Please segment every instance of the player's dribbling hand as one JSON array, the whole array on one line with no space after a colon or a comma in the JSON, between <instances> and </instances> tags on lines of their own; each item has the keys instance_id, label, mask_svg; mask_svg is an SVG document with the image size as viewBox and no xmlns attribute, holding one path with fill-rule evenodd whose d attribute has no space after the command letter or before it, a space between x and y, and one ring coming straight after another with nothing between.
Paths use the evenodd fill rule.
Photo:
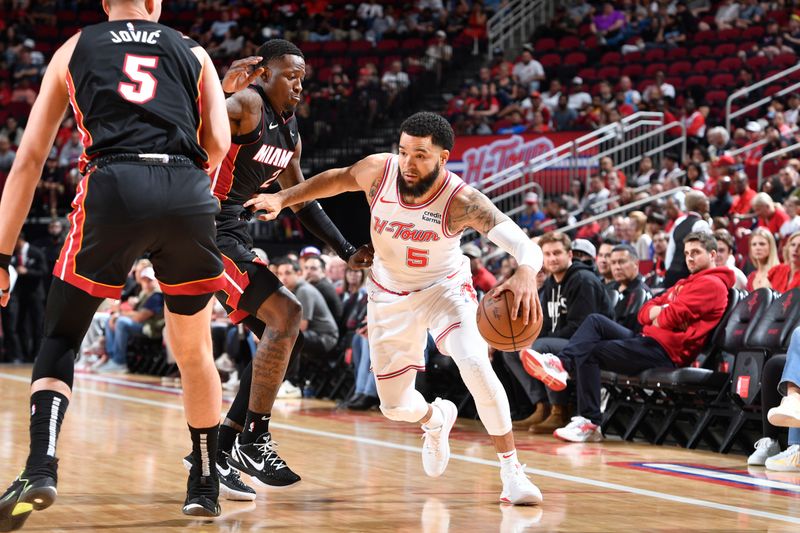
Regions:
<instances>
[{"instance_id":1,"label":"player's dribbling hand","mask_svg":"<svg viewBox=\"0 0 800 533\"><path fill-rule=\"evenodd\" d=\"M366 269L372 266L374 255L374 249L372 244L366 244L359 247L357 251L348 259L348 267L354 270Z\"/></svg>"},{"instance_id":2,"label":"player's dribbling hand","mask_svg":"<svg viewBox=\"0 0 800 533\"><path fill-rule=\"evenodd\" d=\"M253 56L234 61L226 73L222 81L222 87L224 92L229 93L235 93L244 89L264 73L265 67L260 67L256 68L256 66L263 58L259 56Z\"/></svg>"},{"instance_id":3,"label":"player's dribbling hand","mask_svg":"<svg viewBox=\"0 0 800 533\"><path fill-rule=\"evenodd\" d=\"M278 194L257 194L243 204L245 208L251 209L257 216L258 220L265 221L270 221L275 219L283 208L282 202Z\"/></svg>"},{"instance_id":4,"label":"player's dribbling hand","mask_svg":"<svg viewBox=\"0 0 800 533\"><path fill-rule=\"evenodd\" d=\"M524 324L526 325L530 322L537 322L542 318L538 316L540 307L535 303L538 296L538 290L536 282L536 274L532 268L525 266L521 266L517 270L509 279L493 289L491 297L499 299L504 291L508 290L513 294L514 298L513 305L511 311L511 319L516 320L518 316L524 317Z\"/></svg>"},{"instance_id":5,"label":"player's dribbling hand","mask_svg":"<svg viewBox=\"0 0 800 533\"><path fill-rule=\"evenodd\" d=\"M0 268L0 306L6 307L10 298L10 278L9 273L5 268Z\"/></svg>"}]
</instances>

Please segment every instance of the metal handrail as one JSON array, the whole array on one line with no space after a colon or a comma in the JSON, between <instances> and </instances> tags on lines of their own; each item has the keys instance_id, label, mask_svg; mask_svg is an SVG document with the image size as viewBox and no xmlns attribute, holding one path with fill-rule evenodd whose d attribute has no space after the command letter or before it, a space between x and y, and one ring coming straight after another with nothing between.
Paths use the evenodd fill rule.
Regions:
<instances>
[{"instance_id":1,"label":"metal handrail","mask_svg":"<svg viewBox=\"0 0 800 533\"><path fill-rule=\"evenodd\" d=\"M608 218L625 211L651 203L656 200L673 195L677 192L681 192L685 193L691 191L691 187L684 186L662 192L641 200L635 201L606 212L585 219L569 226L558 228L554 231L562 233L574 230L604 218Z\"/></svg>"},{"instance_id":2,"label":"metal handrail","mask_svg":"<svg viewBox=\"0 0 800 533\"><path fill-rule=\"evenodd\" d=\"M757 172L757 179L758 177L757 186L758 190L761 190L763 178L763 173L764 163L767 161L778 158L783 155L795 151L800 150L800 141L794 144L775 151L765 155L759 160Z\"/></svg>"},{"instance_id":3,"label":"metal handrail","mask_svg":"<svg viewBox=\"0 0 800 533\"><path fill-rule=\"evenodd\" d=\"M515 50L532 35L538 21L543 24L552 18L555 9L554 0L511 0L494 14L487 22L488 55L490 60L495 47L500 44L504 50Z\"/></svg>"},{"instance_id":4,"label":"metal handrail","mask_svg":"<svg viewBox=\"0 0 800 533\"><path fill-rule=\"evenodd\" d=\"M732 102L740 97L749 95L752 91L769 84L775 81L786 77L791 74L800 70L800 61L797 64L771 76L748 86L733 92L726 100L725 110L726 124L726 129L730 131L732 119L744 114L753 109L771 100L771 97L766 97L759 100L757 104L751 104L734 112L731 112ZM800 86L799 82L791 87Z\"/></svg>"}]
</instances>

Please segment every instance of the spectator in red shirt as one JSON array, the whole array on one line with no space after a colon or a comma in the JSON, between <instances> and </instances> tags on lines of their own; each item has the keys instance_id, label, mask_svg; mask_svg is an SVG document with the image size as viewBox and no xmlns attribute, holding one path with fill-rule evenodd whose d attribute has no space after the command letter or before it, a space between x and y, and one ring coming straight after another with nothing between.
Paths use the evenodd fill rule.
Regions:
<instances>
[{"instance_id":1,"label":"spectator in red shirt","mask_svg":"<svg viewBox=\"0 0 800 533\"><path fill-rule=\"evenodd\" d=\"M756 196L756 192L749 187L749 180L747 176L744 172L737 172L733 178L734 192L737 194L729 211L732 214L744 215L750 212L753 198ZM731 156L723 156L720 160Z\"/></svg>"},{"instance_id":2,"label":"spectator in red shirt","mask_svg":"<svg viewBox=\"0 0 800 533\"><path fill-rule=\"evenodd\" d=\"M753 211L758 216L758 226L767 228L773 235L778 235L781 227L785 222L789 221L789 217L780 204L776 204L767 193L762 192L755 195L751 203Z\"/></svg>"},{"instance_id":3,"label":"spectator in red shirt","mask_svg":"<svg viewBox=\"0 0 800 533\"><path fill-rule=\"evenodd\" d=\"M482 254L480 249L477 245L469 243L462 246L462 251L470 260L470 265L473 278L473 285L476 289L486 293L496 285L497 281L494 275L486 269L481 260Z\"/></svg>"},{"instance_id":4,"label":"spectator in red shirt","mask_svg":"<svg viewBox=\"0 0 800 533\"><path fill-rule=\"evenodd\" d=\"M784 249L784 256L785 262L771 268L768 274L768 278L772 289L782 293L800 286L800 232L795 232L790 236Z\"/></svg>"},{"instance_id":5,"label":"spectator in red shirt","mask_svg":"<svg viewBox=\"0 0 800 533\"><path fill-rule=\"evenodd\" d=\"M689 97L684 106L684 114L683 121L686 127L686 135L690 138L695 138L699 140L703 140L705 136L705 122L709 109L707 106L702 106L697 110L694 100Z\"/></svg>"}]
</instances>

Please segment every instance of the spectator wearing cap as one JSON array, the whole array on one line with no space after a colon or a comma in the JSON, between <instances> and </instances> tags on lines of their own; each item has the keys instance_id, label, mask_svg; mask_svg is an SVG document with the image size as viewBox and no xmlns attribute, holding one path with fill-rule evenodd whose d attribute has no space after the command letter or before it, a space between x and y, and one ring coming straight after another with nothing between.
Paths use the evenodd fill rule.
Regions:
<instances>
[{"instance_id":1,"label":"spectator wearing cap","mask_svg":"<svg viewBox=\"0 0 800 533\"><path fill-rule=\"evenodd\" d=\"M543 103L541 95L538 89L530 92L529 96L522 100L520 107L524 114L525 120L529 122L533 121L535 113L538 112L542 114L545 123L550 124L551 113L550 109Z\"/></svg>"},{"instance_id":2,"label":"spectator wearing cap","mask_svg":"<svg viewBox=\"0 0 800 533\"><path fill-rule=\"evenodd\" d=\"M552 122L553 126L556 131L569 131L574 130L578 115L576 111L568 106L568 97L563 94L559 94L558 99L558 104L553 111L552 116Z\"/></svg>"},{"instance_id":3,"label":"spectator wearing cap","mask_svg":"<svg viewBox=\"0 0 800 533\"><path fill-rule=\"evenodd\" d=\"M529 91L538 91L540 87L540 83L545 79L545 72L543 66L533 58L533 47L529 44L525 44L519 61L515 63L512 71L513 75L519 83Z\"/></svg>"},{"instance_id":4,"label":"spectator wearing cap","mask_svg":"<svg viewBox=\"0 0 800 533\"><path fill-rule=\"evenodd\" d=\"M486 293L496 285L497 281L495 277L484 265L482 259L482 253L479 247L471 242L462 246L462 253L470 259L470 267L473 278L473 284L474 288L484 293Z\"/></svg>"},{"instance_id":5,"label":"spectator wearing cap","mask_svg":"<svg viewBox=\"0 0 800 533\"><path fill-rule=\"evenodd\" d=\"M583 89L583 79L576 75L572 80L572 85L568 100L568 107L576 111L580 111L592 104L592 98L590 94Z\"/></svg>"},{"instance_id":6,"label":"spectator wearing cap","mask_svg":"<svg viewBox=\"0 0 800 533\"><path fill-rule=\"evenodd\" d=\"M691 233L712 233L711 227L706 220L709 208L709 200L701 191L688 191L685 197L685 202L687 213L677 219L670 233L669 244L667 249L665 263L667 271L664 282L664 288L670 288L680 280L686 278L691 274L684 257L684 239Z\"/></svg>"},{"instance_id":7,"label":"spectator wearing cap","mask_svg":"<svg viewBox=\"0 0 800 533\"><path fill-rule=\"evenodd\" d=\"M297 257L299 263L302 268L304 262L307 258L312 257L318 257L322 255L320 249L315 246L306 246L300 250L300 252Z\"/></svg>"},{"instance_id":8,"label":"spectator wearing cap","mask_svg":"<svg viewBox=\"0 0 800 533\"><path fill-rule=\"evenodd\" d=\"M761 158L763 149L761 145L757 144L764 136L763 127L758 121L749 121L745 127L747 141L746 139L745 147L751 146L744 153L745 165L757 165Z\"/></svg>"},{"instance_id":9,"label":"spectator wearing cap","mask_svg":"<svg viewBox=\"0 0 800 533\"><path fill-rule=\"evenodd\" d=\"M538 240L544 256L544 267L549 275L539 291L543 310L543 326L539 337L533 344L533 349L539 352L557 353L561 351L586 317L593 313L599 313L608 317L612 316L610 303L605 289L594 271L594 266L574 259L573 245L569 237L562 233L548 232ZM546 393L539 382L526 373L517 354L506 354L504 359L512 374L522 386L532 404L537 406L533 416L516 424L518 429L528 428L532 433L551 433L555 428L564 426L569 420L569 413L567 409L568 397L566 393ZM543 402L549 394L552 407L548 408Z\"/></svg>"},{"instance_id":10,"label":"spectator wearing cap","mask_svg":"<svg viewBox=\"0 0 800 533\"><path fill-rule=\"evenodd\" d=\"M435 34L435 38L428 46L425 53L425 65L428 70L436 73L437 83L442 79L443 72L451 62L453 55L453 48L447 41L447 34L442 30L438 30Z\"/></svg>"},{"instance_id":11,"label":"spectator wearing cap","mask_svg":"<svg viewBox=\"0 0 800 533\"><path fill-rule=\"evenodd\" d=\"M105 329L106 350L109 360L96 370L100 373L127 373L127 347L129 339L135 335L144 333L145 326L149 325L151 329L147 334L159 337L164 324L164 300L152 267L148 266L141 270L138 282L142 288L132 309L121 309L117 312L111 314Z\"/></svg>"},{"instance_id":12,"label":"spectator wearing cap","mask_svg":"<svg viewBox=\"0 0 800 533\"><path fill-rule=\"evenodd\" d=\"M594 269L595 265L595 261L597 254L595 246L589 241L585 239L576 239L572 242L571 246L573 261L580 261Z\"/></svg>"},{"instance_id":13,"label":"spectator wearing cap","mask_svg":"<svg viewBox=\"0 0 800 533\"><path fill-rule=\"evenodd\" d=\"M733 177L733 188L736 195L729 211L730 214L739 215L744 215L750 212L753 199L757 193L749 185L749 178L745 173L740 171L735 173Z\"/></svg>"},{"instance_id":14,"label":"spectator wearing cap","mask_svg":"<svg viewBox=\"0 0 800 533\"><path fill-rule=\"evenodd\" d=\"M773 235L779 235L782 225L789 221L789 217L780 204L776 204L767 193L762 192L756 194L753 198L751 204L752 210L758 218L757 226L766 228Z\"/></svg>"},{"instance_id":15,"label":"spectator wearing cap","mask_svg":"<svg viewBox=\"0 0 800 533\"><path fill-rule=\"evenodd\" d=\"M517 224L528 232L529 235L533 235L538 231L538 227L545 219L545 214L540 210L539 198L538 194L534 192L528 192L524 198L525 210L517 217Z\"/></svg>"}]
</instances>

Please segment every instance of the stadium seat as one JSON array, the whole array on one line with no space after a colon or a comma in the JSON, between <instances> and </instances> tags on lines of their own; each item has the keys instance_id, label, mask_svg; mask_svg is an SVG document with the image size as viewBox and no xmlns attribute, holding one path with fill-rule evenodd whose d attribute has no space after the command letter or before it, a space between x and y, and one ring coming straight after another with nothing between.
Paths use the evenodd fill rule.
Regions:
<instances>
[{"instance_id":1,"label":"stadium seat","mask_svg":"<svg viewBox=\"0 0 800 533\"><path fill-rule=\"evenodd\" d=\"M620 68L616 66L611 65L607 65L602 67L597 70L597 79L604 79L610 81L620 76Z\"/></svg>"},{"instance_id":2,"label":"stadium seat","mask_svg":"<svg viewBox=\"0 0 800 533\"><path fill-rule=\"evenodd\" d=\"M651 76L655 76L657 72L662 71L666 72L667 68L666 63L655 62L657 63L652 63L648 64L645 68L644 75L649 77Z\"/></svg>"},{"instance_id":3,"label":"stadium seat","mask_svg":"<svg viewBox=\"0 0 800 533\"><path fill-rule=\"evenodd\" d=\"M594 81L599 79L598 70L592 67L587 67L579 70L577 74L578 76L587 81Z\"/></svg>"},{"instance_id":4,"label":"stadium seat","mask_svg":"<svg viewBox=\"0 0 800 533\"><path fill-rule=\"evenodd\" d=\"M586 64L587 60L586 54L579 52L572 52L567 54L563 61L564 65L571 66L580 66Z\"/></svg>"},{"instance_id":5,"label":"stadium seat","mask_svg":"<svg viewBox=\"0 0 800 533\"><path fill-rule=\"evenodd\" d=\"M754 56L747 59L745 63L749 68L755 71L759 71L769 64L769 60L763 56Z\"/></svg>"},{"instance_id":6,"label":"stadium seat","mask_svg":"<svg viewBox=\"0 0 800 533\"><path fill-rule=\"evenodd\" d=\"M716 32L709 30L705 30L707 31L702 31L695 33L693 39L695 43L703 43L710 42L716 39Z\"/></svg>"},{"instance_id":7,"label":"stadium seat","mask_svg":"<svg viewBox=\"0 0 800 533\"><path fill-rule=\"evenodd\" d=\"M544 68L551 68L556 66L561 63L561 56L558 54L552 53L550 54L546 54L542 56L538 59L541 64Z\"/></svg>"},{"instance_id":8,"label":"stadium seat","mask_svg":"<svg viewBox=\"0 0 800 533\"><path fill-rule=\"evenodd\" d=\"M661 61L665 58L666 54L663 49L659 48L655 48L645 52L644 57L644 61L648 63L656 62Z\"/></svg>"},{"instance_id":9,"label":"stadium seat","mask_svg":"<svg viewBox=\"0 0 800 533\"><path fill-rule=\"evenodd\" d=\"M713 57L721 58L734 55L737 51L736 45L731 43L725 43L719 45L715 47L712 53Z\"/></svg>"},{"instance_id":10,"label":"stadium seat","mask_svg":"<svg viewBox=\"0 0 800 533\"><path fill-rule=\"evenodd\" d=\"M563 51L576 50L581 48L581 42L579 38L574 36L565 36L559 40L558 44L558 48Z\"/></svg>"},{"instance_id":11,"label":"stadium seat","mask_svg":"<svg viewBox=\"0 0 800 533\"><path fill-rule=\"evenodd\" d=\"M692 64L687 61L676 61L669 66L667 72L668 76L680 76L692 72Z\"/></svg>"},{"instance_id":12,"label":"stadium seat","mask_svg":"<svg viewBox=\"0 0 800 533\"><path fill-rule=\"evenodd\" d=\"M741 29L735 28L731 28L729 29L721 30L717 32L716 40L724 42L733 41L739 40L742 33Z\"/></svg>"},{"instance_id":13,"label":"stadium seat","mask_svg":"<svg viewBox=\"0 0 800 533\"><path fill-rule=\"evenodd\" d=\"M721 73L715 75L711 78L710 85L716 88L732 88L735 84L735 79L733 75L729 73Z\"/></svg>"},{"instance_id":14,"label":"stadium seat","mask_svg":"<svg viewBox=\"0 0 800 533\"><path fill-rule=\"evenodd\" d=\"M600 60L600 64L604 65L613 64L618 64L623 62L623 56L619 52L611 51L612 52L607 52L602 56Z\"/></svg>"},{"instance_id":15,"label":"stadium seat","mask_svg":"<svg viewBox=\"0 0 800 533\"><path fill-rule=\"evenodd\" d=\"M705 98L706 102L711 106L720 105L724 105L729 95L728 91L717 90L707 91Z\"/></svg>"},{"instance_id":16,"label":"stadium seat","mask_svg":"<svg viewBox=\"0 0 800 533\"><path fill-rule=\"evenodd\" d=\"M728 72L732 73L735 72L742 67L743 64L741 59L738 57L729 57L721 59L718 66L719 70Z\"/></svg>"},{"instance_id":17,"label":"stadium seat","mask_svg":"<svg viewBox=\"0 0 800 533\"><path fill-rule=\"evenodd\" d=\"M689 53L689 57L696 59L703 59L708 58L711 54L711 47L704 45L700 45L692 48Z\"/></svg>"},{"instance_id":18,"label":"stadium seat","mask_svg":"<svg viewBox=\"0 0 800 533\"><path fill-rule=\"evenodd\" d=\"M709 59L701 59L694 64L693 72L696 74L704 74L708 73L717 69L717 64L715 60Z\"/></svg>"},{"instance_id":19,"label":"stadium seat","mask_svg":"<svg viewBox=\"0 0 800 533\"><path fill-rule=\"evenodd\" d=\"M741 37L744 40L757 40L761 38L765 33L764 27L760 26L752 26L747 28L742 32Z\"/></svg>"},{"instance_id":20,"label":"stadium seat","mask_svg":"<svg viewBox=\"0 0 800 533\"><path fill-rule=\"evenodd\" d=\"M537 54L539 54L553 50L556 48L556 43L555 39L545 37L537 40L534 44L534 49Z\"/></svg>"},{"instance_id":21,"label":"stadium seat","mask_svg":"<svg viewBox=\"0 0 800 533\"><path fill-rule=\"evenodd\" d=\"M633 79L641 77L644 73L644 67L639 64L627 64L622 68L621 75L627 76Z\"/></svg>"},{"instance_id":22,"label":"stadium seat","mask_svg":"<svg viewBox=\"0 0 800 533\"><path fill-rule=\"evenodd\" d=\"M702 75L692 75L687 78L685 84L686 87L696 87L694 86L703 87L707 87L709 84L709 80L708 76Z\"/></svg>"},{"instance_id":23,"label":"stadium seat","mask_svg":"<svg viewBox=\"0 0 800 533\"><path fill-rule=\"evenodd\" d=\"M688 49L681 47L675 47L677 48L672 48L667 51L666 59L670 60L679 60L688 57Z\"/></svg>"}]
</instances>

